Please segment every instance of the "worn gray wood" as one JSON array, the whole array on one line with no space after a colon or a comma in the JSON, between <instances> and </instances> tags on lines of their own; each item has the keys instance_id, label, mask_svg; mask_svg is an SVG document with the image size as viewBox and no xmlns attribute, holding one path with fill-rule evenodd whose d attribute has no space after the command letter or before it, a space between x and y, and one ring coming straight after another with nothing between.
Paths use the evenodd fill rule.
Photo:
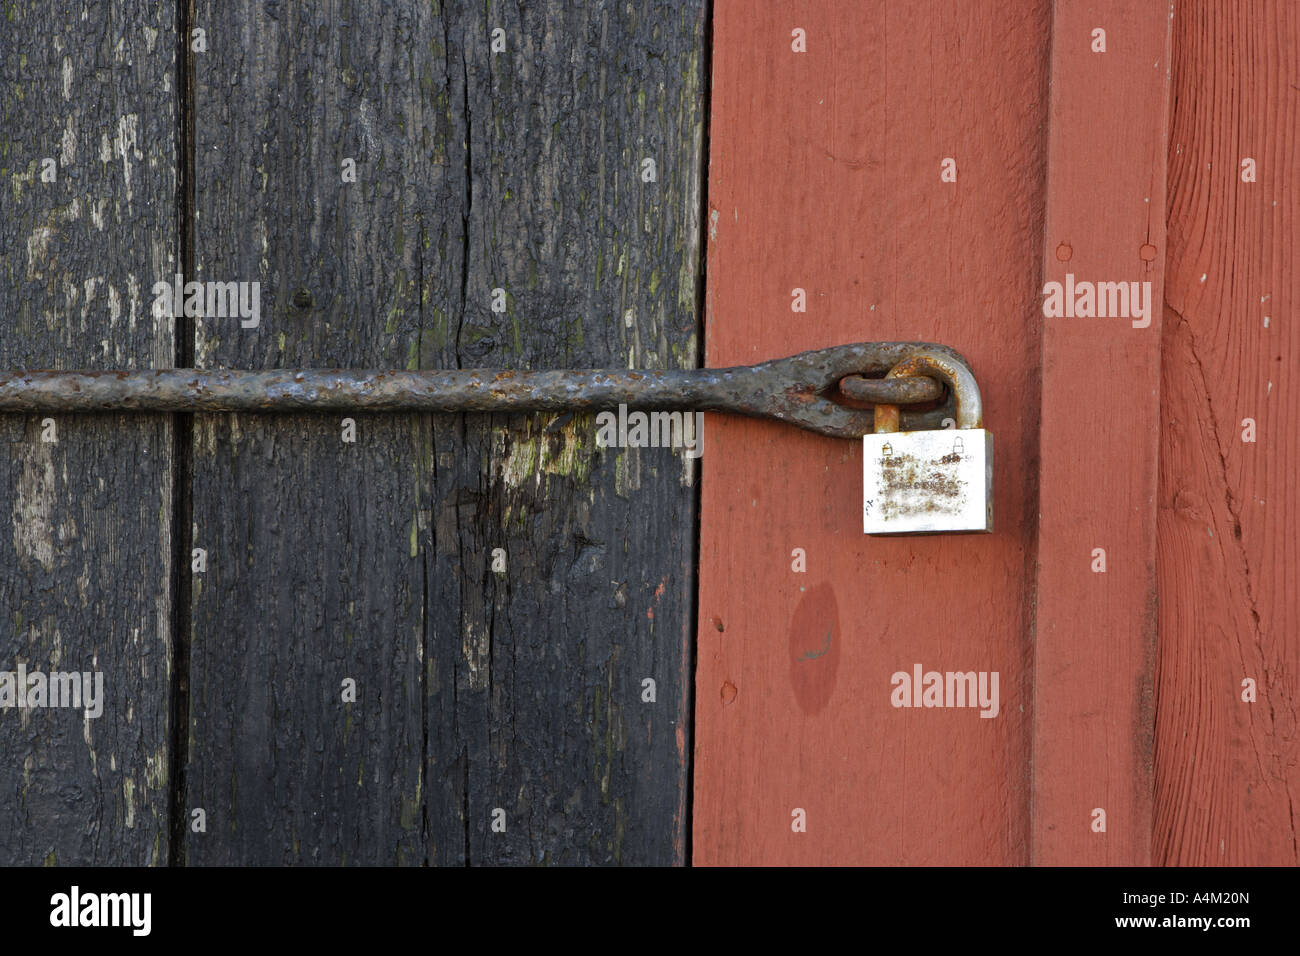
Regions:
<instances>
[{"instance_id":1,"label":"worn gray wood","mask_svg":"<svg viewBox=\"0 0 1300 956\"><path fill-rule=\"evenodd\" d=\"M194 576L186 807L206 810L207 833L186 833L187 863L670 863L684 860L695 471L669 449L596 449L593 417L357 415L357 443L343 444L338 417L198 416L193 475L194 545L208 549L208 570ZM195 346L199 366L579 367L696 365L704 4L646 15L625 4L341 4L336 7L199 0L194 21L208 29L208 52L195 56L196 258L202 280L262 282L262 326L248 331L231 319L200 320ZM356 158L358 182L340 182L343 158ZM340 701L342 679L357 680L357 703ZM641 159L655 159L657 182L641 182ZM506 289L507 312L491 312L492 289ZM643 678L656 680L657 702L641 703ZM506 550L507 571L491 572L492 549ZM504 810L505 832L492 832L493 809ZM496 27L504 30L505 52L490 51Z\"/></svg>"},{"instance_id":2,"label":"worn gray wood","mask_svg":"<svg viewBox=\"0 0 1300 956\"><path fill-rule=\"evenodd\" d=\"M196 416L193 474L194 545L208 551L208 569L193 578L190 721L185 805L206 811L207 832L186 831L187 863L424 863L422 658L425 639L424 562L413 536L428 478L421 466L421 425L415 416L356 415L356 443L343 443L342 416ZM200 280L261 282L261 325L247 330L235 319L200 319L196 334L196 364L202 367L342 366L405 367L421 332L421 280L432 290L425 311L447 310L438 288L452 284L423 246L444 228L459 229L463 188L439 161L451 132L441 54L443 24L427 4L315 5L199 2L194 22L207 28L208 52L195 55L196 263ZM343 159L356 159L357 183L342 182ZM343 702L343 681L356 681L356 703Z\"/></svg>"},{"instance_id":3,"label":"worn gray wood","mask_svg":"<svg viewBox=\"0 0 1300 956\"><path fill-rule=\"evenodd\" d=\"M32 671L101 671L104 683L103 715L93 720L72 709L0 710L0 864L161 864L168 860L172 461L171 418L164 415L56 416L57 443L44 443L41 416L0 416L0 670L13 671L21 659ZM153 319L151 287L171 274L176 254L176 12L172 3L127 1L66 8L37 0L6 2L0 32L0 324L0 368L169 368L174 357L171 321ZM56 159L57 181L41 182L42 159Z\"/></svg>"},{"instance_id":4,"label":"worn gray wood","mask_svg":"<svg viewBox=\"0 0 1300 956\"><path fill-rule=\"evenodd\" d=\"M428 534L430 605L447 611L431 618L430 819L464 818L463 835L444 831L432 850L438 863L670 863L684 860L695 500L693 467L668 449L596 449L593 416L434 420L434 507ZM461 324L434 355L435 362L508 367L688 367L696 365L704 4L686 3L654 11L629 3L471 4L450 30L452 103L469 134L451 155L469 174ZM489 572L494 547L507 551L508 573ZM493 289L507 292L505 315L491 312ZM642 680L656 681L656 702L642 703ZM493 54L490 39L495 28L503 29L506 51ZM493 809L504 810L505 833L490 828ZM644 159L654 160L656 182L641 181Z\"/></svg>"}]
</instances>

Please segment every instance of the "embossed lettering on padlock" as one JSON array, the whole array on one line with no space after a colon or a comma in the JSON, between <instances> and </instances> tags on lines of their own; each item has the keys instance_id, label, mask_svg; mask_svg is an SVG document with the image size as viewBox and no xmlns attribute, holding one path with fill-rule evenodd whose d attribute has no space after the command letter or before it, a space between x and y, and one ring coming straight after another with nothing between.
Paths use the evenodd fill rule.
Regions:
<instances>
[{"instance_id":1,"label":"embossed lettering on padlock","mask_svg":"<svg viewBox=\"0 0 1300 956\"><path fill-rule=\"evenodd\" d=\"M944 379L955 394L957 411L956 429L898 432L898 406L876 406L876 432L863 436L864 532L877 535L992 531L992 435L982 427L982 407L977 384L969 368L947 353L920 351L893 368L887 376L928 375Z\"/></svg>"}]
</instances>

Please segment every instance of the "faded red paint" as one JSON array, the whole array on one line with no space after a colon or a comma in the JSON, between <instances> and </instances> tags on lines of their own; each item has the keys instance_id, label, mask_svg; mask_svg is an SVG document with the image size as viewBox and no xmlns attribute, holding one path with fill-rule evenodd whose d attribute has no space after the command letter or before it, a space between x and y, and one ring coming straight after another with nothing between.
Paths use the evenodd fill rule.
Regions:
<instances>
[{"instance_id":1,"label":"faded red paint","mask_svg":"<svg viewBox=\"0 0 1300 956\"><path fill-rule=\"evenodd\" d=\"M955 346L973 362L997 444L994 535L864 540L857 528L858 449L756 422L718 421L702 482L694 843L698 863L1297 864L1295 720L1300 651L1293 574L1300 561L1300 511L1293 506L1300 404L1292 316L1299 294L1295 231L1300 142L1286 118L1300 42L1300 14L1284 0L1237 6L1196 0L1169 6L1108 0L944 5L720 2L715 7L707 348L709 365L737 364L848 340L925 338ZM886 704L892 671L998 670L1002 687L999 717ZM1151 282L1152 319L1043 319L1041 285L1069 274L1090 282ZM959 182L938 185L939 158L955 157ZM807 54L789 52L794 27L806 31ZM806 550L807 574L791 571L791 548ZM808 312L790 312L791 289L805 290ZM1105 54L1092 51L1095 28L1107 29ZM1246 156L1258 164L1253 182L1240 175ZM791 829L792 813L806 816L806 833Z\"/></svg>"},{"instance_id":2,"label":"faded red paint","mask_svg":"<svg viewBox=\"0 0 1300 956\"><path fill-rule=\"evenodd\" d=\"M1152 691L1154 641L1156 436L1158 427L1160 320L1157 313L1148 328L1135 328L1129 318L1053 318L1044 320L1039 552L1035 654L1033 863L1143 865L1150 862ZM1044 249L1068 242L1071 255L1047 260L1045 281L1063 282L1068 272L1083 281L1150 281L1156 313L1163 283L1163 258L1141 254L1145 245L1164 246L1164 162L1168 103L1169 11L1165 5L1099 0L1090 4L1060 3L1054 7L1048 194ZM1108 24L1106 54L1091 52L1090 33L1097 25ZM1109 570L1093 573L1094 549L1104 549ZM1093 830L1096 810L1104 810L1106 831Z\"/></svg>"},{"instance_id":3,"label":"faded red paint","mask_svg":"<svg viewBox=\"0 0 1300 956\"><path fill-rule=\"evenodd\" d=\"M845 342L924 339L951 345L970 359L984 392L986 421L998 444L994 535L867 539L861 531L861 444L759 422L711 418L702 482L693 847L697 863L1023 863L1028 861L1029 664L1027 625L1032 572L1038 330L1035 301L1040 280L1048 3L909 4L719 0L714 11L706 356L709 366L745 364ZM994 721L971 710L898 710L890 704L890 677L919 661L941 670L999 670L1003 712ZM959 183L940 182L941 159L957 157ZM806 30L808 53L791 52L791 30ZM791 550L806 549L807 573L791 571ZM808 312L791 312L794 288L806 290ZM806 811L807 832L792 832L793 810Z\"/></svg>"}]
</instances>

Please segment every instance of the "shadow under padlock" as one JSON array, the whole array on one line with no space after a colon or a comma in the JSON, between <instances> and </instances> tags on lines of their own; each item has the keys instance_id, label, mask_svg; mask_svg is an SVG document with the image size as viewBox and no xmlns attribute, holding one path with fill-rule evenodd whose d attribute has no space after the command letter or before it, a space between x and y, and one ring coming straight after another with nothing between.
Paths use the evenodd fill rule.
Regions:
<instances>
[{"instance_id":1,"label":"shadow under padlock","mask_svg":"<svg viewBox=\"0 0 1300 956\"><path fill-rule=\"evenodd\" d=\"M933 375L943 378L953 390L957 405L956 426L963 434L954 436L951 430L898 431L898 406L876 405L874 433L863 436L864 532L875 535L992 532L992 435L982 427L982 403L971 369L948 353L921 350L909 356L889 371L887 377Z\"/></svg>"}]
</instances>

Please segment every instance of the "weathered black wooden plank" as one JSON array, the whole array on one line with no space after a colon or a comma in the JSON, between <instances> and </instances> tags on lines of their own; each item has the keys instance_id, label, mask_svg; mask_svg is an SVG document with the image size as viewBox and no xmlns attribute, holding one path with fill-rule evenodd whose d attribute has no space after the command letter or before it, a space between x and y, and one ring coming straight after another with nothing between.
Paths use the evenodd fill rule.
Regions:
<instances>
[{"instance_id":1,"label":"weathered black wooden plank","mask_svg":"<svg viewBox=\"0 0 1300 956\"><path fill-rule=\"evenodd\" d=\"M208 550L208 569L194 576L187 807L207 813L207 833L187 832L186 858L189 863L424 863L426 854L423 769L424 568L415 529L428 481L417 416L356 415L356 442L346 444L338 417L198 416L193 474L194 545ZM200 0L194 24L207 29L208 52L195 55L196 259L200 280L261 282L261 321L255 329L228 318L198 320L196 365L258 368L282 366L414 367L425 315L447 314L445 292L454 278L430 246L461 227L463 187L445 168L445 143L451 135L442 52L444 25L430 4L345 3L330 6ZM356 703L342 700L345 679L356 681ZM344 159L356 160L356 182L344 182Z\"/></svg>"},{"instance_id":2,"label":"weathered black wooden plank","mask_svg":"<svg viewBox=\"0 0 1300 956\"><path fill-rule=\"evenodd\" d=\"M156 864L167 862L171 606L172 433L170 416L55 416L56 443L47 443L41 416L0 416L3 450L0 467L0 671L102 672L102 715L91 720L79 709L0 710L0 864ZM0 368L170 367L174 358L171 321L153 319L151 286L171 274L176 252L176 11L173 3L132 0L67 8L38 0L15 0L4 5L0 42ZM41 180L51 157L57 180Z\"/></svg>"},{"instance_id":3,"label":"weathered black wooden plank","mask_svg":"<svg viewBox=\"0 0 1300 956\"><path fill-rule=\"evenodd\" d=\"M208 570L195 576L188 808L206 811L208 832L187 832L187 860L192 863L423 863L420 762L423 745L420 669L423 603L422 562L410 556L412 505L411 425L385 417L357 417L358 443L341 444L337 420L317 418L294 424L271 416L199 416L195 434L195 545L208 551ZM356 681L355 703L343 703L343 681Z\"/></svg>"},{"instance_id":4,"label":"weathered black wooden plank","mask_svg":"<svg viewBox=\"0 0 1300 956\"><path fill-rule=\"evenodd\" d=\"M671 862L683 858L694 495L691 466L666 449L596 450L592 417L357 416L357 444L341 443L338 419L199 418L194 467L195 545L209 549L209 568L195 578L188 806L207 810L208 833L187 835L189 862ZM614 3L449 7L356 3L334 9L199 2L195 24L208 26L208 52L196 58L198 279L262 282L262 326L246 331L233 320L200 321L198 365L663 366L695 364L703 4L651 18ZM358 703L339 703L341 678L358 680ZM339 181L343 157L357 159L357 183ZM656 680L657 702L641 703L643 678ZM506 549L507 571L491 572L492 549ZM640 181L644 158L656 160L656 183ZM491 311L494 288L506 290L507 312ZM505 811L505 833L491 831L495 807ZM491 52L499 26L506 50Z\"/></svg>"},{"instance_id":5,"label":"weathered black wooden plank","mask_svg":"<svg viewBox=\"0 0 1300 956\"><path fill-rule=\"evenodd\" d=\"M695 498L692 463L667 449L596 449L593 415L435 419L434 511L428 533L430 606L447 609L430 619L430 814L434 861L481 863L672 863L684 858ZM696 364L704 4L696 1L653 10L627 3L553 3L465 5L450 30L452 104L469 135L451 154L470 174L465 248L450 253L464 264L460 324L431 354L434 363L510 367L688 367ZM506 551L507 572L490 571L495 548ZM655 680L656 702L641 702L645 678ZM492 311L495 289L505 290L505 313ZM654 162L654 182L642 181L645 160ZM497 808L504 811L504 833L492 829Z\"/></svg>"}]
</instances>

